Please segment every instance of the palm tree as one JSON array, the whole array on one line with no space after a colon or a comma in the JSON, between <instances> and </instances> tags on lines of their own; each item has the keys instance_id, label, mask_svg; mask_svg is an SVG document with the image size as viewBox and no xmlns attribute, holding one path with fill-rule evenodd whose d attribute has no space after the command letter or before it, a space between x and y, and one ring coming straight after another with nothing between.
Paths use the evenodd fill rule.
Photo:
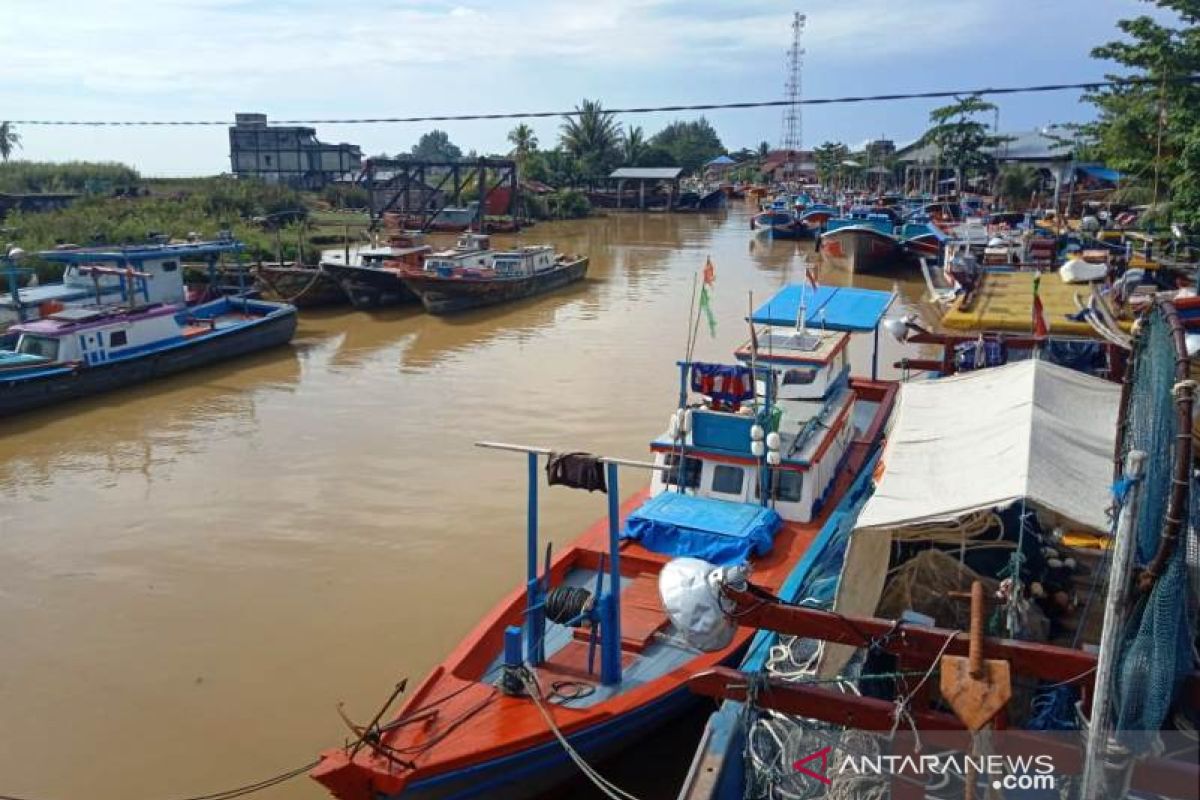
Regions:
<instances>
[{"instance_id":1,"label":"palm tree","mask_svg":"<svg viewBox=\"0 0 1200 800\"><path fill-rule=\"evenodd\" d=\"M508 141L515 146L511 152L513 156L519 159L537 150L538 142L536 134L528 124L522 122L510 131L507 136Z\"/></svg>"},{"instance_id":2,"label":"palm tree","mask_svg":"<svg viewBox=\"0 0 1200 800\"><path fill-rule=\"evenodd\" d=\"M536 152L538 145L538 139L532 128L523 121L510 131L507 136L508 141L515 146L509 153L517 164L518 174L524 175L531 152Z\"/></svg>"},{"instance_id":3,"label":"palm tree","mask_svg":"<svg viewBox=\"0 0 1200 800\"><path fill-rule=\"evenodd\" d=\"M621 138L621 145L624 165L637 166L639 161L645 154L648 148L643 129L639 126L630 126Z\"/></svg>"},{"instance_id":4,"label":"palm tree","mask_svg":"<svg viewBox=\"0 0 1200 800\"><path fill-rule=\"evenodd\" d=\"M759 158L765 160L769 154L771 149L769 143L766 141L761 141L757 149L757 154Z\"/></svg>"},{"instance_id":5,"label":"palm tree","mask_svg":"<svg viewBox=\"0 0 1200 800\"><path fill-rule=\"evenodd\" d=\"M561 128L560 139L563 149L582 162L582 171L590 183L598 176L605 174L619 157L619 145L621 138L621 127L612 114L603 110L600 102L584 99L573 114L564 116L564 122Z\"/></svg>"},{"instance_id":6,"label":"palm tree","mask_svg":"<svg viewBox=\"0 0 1200 800\"><path fill-rule=\"evenodd\" d=\"M7 162L11 156L14 149L21 146L21 137L18 135L10 122L6 121L0 124L0 160Z\"/></svg>"}]
</instances>

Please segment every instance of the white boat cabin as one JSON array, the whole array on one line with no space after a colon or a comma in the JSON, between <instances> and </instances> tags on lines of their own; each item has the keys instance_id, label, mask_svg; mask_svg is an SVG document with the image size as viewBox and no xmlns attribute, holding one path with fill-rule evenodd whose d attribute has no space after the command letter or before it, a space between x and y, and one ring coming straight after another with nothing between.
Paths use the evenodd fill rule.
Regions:
<instances>
[{"instance_id":1,"label":"white boat cabin","mask_svg":"<svg viewBox=\"0 0 1200 800\"><path fill-rule=\"evenodd\" d=\"M749 343L737 351L738 366L689 364L691 396L686 409L673 414L669 430L651 444L657 464L671 468L653 475L651 494L674 491L734 502L759 503L765 490L782 519L807 523L820 513L855 433L855 393L850 386L847 348L850 338L848 333L818 330L797 330L775 327L756 331L757 349L753 352Z\"/></svg>"},{"instance_id":2,"label":"white boat cabin","mask_svg":"<svg viewBox=\"0 0 1200 800\"><path fill-rule=\"evenodd\" d=\"M471 244L487 244L487 237L474 234L464 234L453 250L434 253L427 257L424 263L424 270L442 275L449 275L461 270L490 271L497 277L522 277L553 269L557 262L557 254L554 248L548 245L525 246L512 250L501 251L464 249Z\"/></svg>"},{"instance_id":3,"label":"white boat cabin","mask_svg":"<svg viewBox=\"0 0 1200 800\"><path fill-rule=\"evenodd\" d=\"M18 335L15 352L55 363L81 363L92 366L187 337L191 329L179 320L183 307L178 305L156 305L134 313L117 308L76 307L63 309L42 319L16 327ZM202 326L194 326L199 333L212 328Z\"/></svg>"},{"instance_id":4,"label":"white boat cabin","mask_svg":"<svg viewBox=\"0 0 1200 800\"><path fill-rule=\"evenodd\" d=\"M15 298L7 291L0 295L0 331L25 319L35 319L47 316L67 307L100 303L134 302L171 304L185 302L186 296L181 259L174 254L140 259L132 268L149 277L131 280L126 277L112 272L94 274L88 267L97 266L113 267L113 260L105 259L92 263L86 260L73 260L66 263L61 283L22 287ZM52 251L40 255L48 260L63 260L53 257L58 252L67 253L72 251Z\"/></svg>"}]
</instances>

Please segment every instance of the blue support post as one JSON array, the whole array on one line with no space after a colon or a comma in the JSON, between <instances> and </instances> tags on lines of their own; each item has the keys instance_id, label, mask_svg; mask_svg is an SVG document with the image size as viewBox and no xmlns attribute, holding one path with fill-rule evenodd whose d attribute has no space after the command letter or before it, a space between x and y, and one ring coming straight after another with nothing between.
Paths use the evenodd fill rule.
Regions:
<instances>
[{"instance_id":1,"label":"blue support post","mask_svg":"<svg viewBox=\"0 0 1200 800\"><path fill-rule=\"evenodd\" d=\"M601 630L601 684L613 685L621 683L621 640L620 607L621 577L619 553L620 511L620 497L617 465L610 463L606 465L607 477L609 529L609 564L610 576L608 590L600 600Z\"/></svg>"},{"instance_id":2,"label":"blue support post","mask_svg":"<svg viewBox=\"0 0 1200 800\"><path fill-rule=\"evenodd\" d=\"M516 626L507 626L504 635L504 665L507 667L519 667L522 663L522 652L521 629Z\"/></svg>"},{"instance_id":3,"label":"blue support post","mask_svg":"<svg viewBox=\"0 0 1200 800\"><path fill-rule=\"evenodd\" d=\"M520 628L516 626L507 626L504 631L503 650L503 669L501 683L501 687L504 692L511 695L519 695L523 689L520 677L520 670L522 666L522 633Z\"/></svg>"},{"instance_id":4,"label":"blue support post","mask_svg":"<svg viewBox=\"0 0 1200 800\"><path fill-rule=\"evenodd\" d=\"M545 619L541 584L538 572L538 455L532 452L527 454L528 472L527 547L527 596L526 619L526 656L529 663L535 666L540 665L544 660L544 641Z\"/></svg>"}]
</instances>

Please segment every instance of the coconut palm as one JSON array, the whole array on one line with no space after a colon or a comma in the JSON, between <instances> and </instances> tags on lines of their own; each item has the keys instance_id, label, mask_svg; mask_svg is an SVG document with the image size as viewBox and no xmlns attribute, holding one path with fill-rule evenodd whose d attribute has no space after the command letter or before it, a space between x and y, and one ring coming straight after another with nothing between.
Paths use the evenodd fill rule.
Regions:
<instances>
[{"instance_id":1,"label":"coconut palm","mask_svg":"<svg viewBox=\"0 0 1200 800\"><path fill-rule=\"evenodd\" d=\"M648 150L648 146L643 129L639 126L631 126L624 133L621 140L623 163L629 166L640 166L639 162Z\"/></svg>"},{"instance_id":2,"label":"coconut palm","mask_svg":"<svg viewBox=\"0 0 1200 800\"><path fill-rule=\"evenodd\" d=\"M538 140L534 131L528 124L522 122L510 131L507 136L508 141L514 146L509 155L516 161L518 173L523 176L526 171L530 155L537 151Z\"/></svg>"},{"instance_id":3,"label":"coconut palm","mask_svg":"<svg viewBox=\"0 0 1200 800\"><path fill-rule=\"evenodd\" d=\"M560 138L562 148L581 162L582 172L589 182L607 173L620 158L621 127L612 114L603 110L600 102L584 99L573 114L564 116L564 122L561 127Z\"/></svg>"},{"instance_id":4,"label":"coconut palm","mask_svg":"<svg viewBox=\"0 0 1200 800\"><path fill-rule=\"evenodd\" d=\"M18 135L10 122L6 121L0 124L0 160L7 162L11 156L14 149L21 146L21 137Z\"/></svg>"},{"instance_id":5,"label":"coconut palm","mask_svg":"<svg viewBox=\"0 0 1200 800\"><path fill-rule=\"evenodd\" d=\"M520 159L537 150L538 144L537 136L531 127L525 123L520 123L507 134L507 140L515 146L511 152L515 158Z\"/></svg>"}]
</instances>

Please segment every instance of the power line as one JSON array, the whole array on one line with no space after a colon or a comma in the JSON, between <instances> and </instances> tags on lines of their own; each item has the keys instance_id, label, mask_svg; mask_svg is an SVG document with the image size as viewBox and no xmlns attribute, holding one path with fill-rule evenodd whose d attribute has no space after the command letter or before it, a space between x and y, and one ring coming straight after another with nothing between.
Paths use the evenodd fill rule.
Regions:
<instances>
[{"instance_id":1,"label":"power line","mask_svg":"<svg viewBox=\"0 0 1200 800\"><path fill-rule=\"evenodd\" d=\"M798 99L799 105L828 105L926 99L941 99L975 95L1000 95L1078 90L1093 91L1106 88L1129 87L1146 84L1157 86L1162 82L1146 78L1005 87L995 87L870 95ZM274 121L279 125L318 125L390 124L571 117L580 115L578 108L564 111L509 112L505 113L331 119L287 119ZM157 126L229 126L232 120L121 120L34 120L5 120L14 125L43 126L125 126L134 127ZM791 99L780 100L636 107L605 109L607 113L619 115L689 111L732 110L777 107L794 105ZM1170 80L1165 83L1200 84L1200 74Z\"/></svg>"}]
</instances>

